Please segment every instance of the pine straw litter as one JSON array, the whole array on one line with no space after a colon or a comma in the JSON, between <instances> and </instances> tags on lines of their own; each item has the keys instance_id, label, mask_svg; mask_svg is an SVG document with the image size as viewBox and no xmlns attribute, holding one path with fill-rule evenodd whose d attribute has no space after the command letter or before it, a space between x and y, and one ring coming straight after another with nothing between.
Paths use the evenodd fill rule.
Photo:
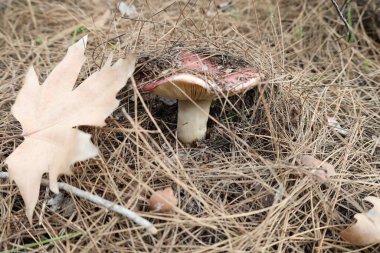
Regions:
<instances>
[{"instance_id":1,"label":"pine straw litter","mask_svg":"<svg viewBox=\"0 0 380 253\"><path fill-rule=\"evenodd\" d=\"M240 96L218 98L212 105L206 139L191 146L185 146L175 140L177 105L168 105L159 98L141 91L131 84L119 92L120 106L107 121L105 128L79 127L93 135L93 141L100 149L101 157L74 165L74 175L62 177L61 181L129 208L155 224L158 234L154 237L127 219L80 198L65 194L66 205L53 209L46 203L55 196L42 186L33 226L28 224L17 187L7 180L0 180L0 249L9 252L26 249L30 252L337 252L360 250L339 238L339 232L355 221L353 215L371 208L362 199L366 196L380 196L380 150L374 138L380 136L380 46L367 35L359 21L353 24L354 38L348 41L345 28L330 1L235 1L221 8L222 1L133 1L138 13L136 17L121 17L115 1L49 1L33 0L17 1L8 0L0 2L0 139L0 171L7 171L3 161L22 140L9 138L21 133L20 125L9 112L28 67L33 64L42 81L64 54L68 46L85 34L90 37L85 64L78 83L99 67L112 51L115 58L134 52L140 60L138 68L153 59L164 59L176 47L198 50L204 48L228 53L266 72L269 78L263 85ZM153 192L171 186L178 200L178 206L170 213L149 212L148 201ZM335 165L336 175L323 183L300 163L300 155L309 155ZM333 117L350 133L345 136L328 126L327 117ZM380 246L365 247L361 252L377 252Z\"/></svg>"}]
</instances>

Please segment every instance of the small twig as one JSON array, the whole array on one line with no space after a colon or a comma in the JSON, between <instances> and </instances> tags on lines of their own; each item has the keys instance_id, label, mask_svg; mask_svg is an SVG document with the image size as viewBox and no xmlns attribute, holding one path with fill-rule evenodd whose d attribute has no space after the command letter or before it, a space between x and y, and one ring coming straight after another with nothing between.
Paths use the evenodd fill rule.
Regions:
<instances>
[{"instance_id":1,"label":"small twig","mask_svg":"<svg viewBox=\"0 0 380 253\"><path fill-rule=\"evenodd\" d=\"M341 8L341 12L344 12L345 9L350 2L352 0L345 0L345 1L341 7L340 10Z\"/></svg>"},{"instance_id":2,"label":"small twig","mask_svg":"<svg viewBox=\"0 0 380 253\"><path fill-rule=\"evenodd\" d=\"M344 23L345 26L348 31L349 34L350 32L351 34L352 30L349 24L345 18L338 5L335 0L331 0L331 1L333 4L337 12L341 19ZM346 3L345 4L346 6Z\"/></svg>"},{"instance_id":3,"label":"small twig","mask_svg":"<svg viewBox=\"0 0 380 253\"><path fill-rule=\"evenodd\" d=\"M138 214L122 206L85 191L65 183L58 183L59 189L63 190L69 193L71 193L77 196L85 199L97 204L113 211L132 220L136 223L144 227L148 232L152 234L156 234L157 230L152 223L138 215ZM9 178L8 172L0 172L0 178L5 179ZM48 180L42 179L41 185L48 186L49 184Z\"/></svg>"}]
</instances>

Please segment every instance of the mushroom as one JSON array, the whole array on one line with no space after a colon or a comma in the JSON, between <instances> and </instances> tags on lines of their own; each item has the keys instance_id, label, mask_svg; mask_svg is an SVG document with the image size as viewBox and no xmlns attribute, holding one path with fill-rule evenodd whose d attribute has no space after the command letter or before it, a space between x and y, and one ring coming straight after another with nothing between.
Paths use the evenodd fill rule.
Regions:
<instances>
[{"instance_id":1,"label":"mushroom","mask_svg":"<svg viewBox=\"0 0 380 253\"><path fill-rule=\"evenodd\" d=\"M160 80L143 85L143 90L148 91L160 96L178 100L177 135L179 140L184 143L192 143L198 140L205 138L210 108L213 99L221 95L228 96L239 94L252 88L258 85L263 78L262 74L249 67L243 68L236 72L232 69L227 69L222 66L218 66L214 64L207 58L202 59L199 55L186 51L180 53L180 70Z\"/></svg>"}]
</instances>

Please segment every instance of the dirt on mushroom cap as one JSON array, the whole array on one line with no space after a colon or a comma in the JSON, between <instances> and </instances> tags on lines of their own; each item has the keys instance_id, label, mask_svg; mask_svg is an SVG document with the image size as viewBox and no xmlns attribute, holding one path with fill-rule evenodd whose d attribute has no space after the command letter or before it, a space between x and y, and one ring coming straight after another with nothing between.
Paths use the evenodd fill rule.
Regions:
<instances>
[{"instance_id":1,"label":"dirt on mushroom cap","mask_svg":"<svg viewBox=\"0 0 380 253\"><path fill-rule=\"evenodd\" d=\"M227 54L223 54L210 52L207 55L204 50L199 53L193 53L187 50L173 52L175 53L170 55L173 57L173 65L168 65L169 61L164 59L155 60L152 63L157 65L147 65L140 69L139 73L142 72L146 74L146 79L152 78L157 73L161 70L159 78L145 85L143 80L139 86L146 91L151 91L157 95L180 100L195 99L193 100L211 99L219 95L229 96L237 94L250 89L257 85L265 76L258 71L248 65L245 61ZM171 68L165 69L163 68L171 66ZM138 73L137 77L142 78ZM167 64L159 65L163 62Z\"/></svg>"},{"instance_id":2,"label":"dirt on mushroom cap","mask_svg":"<svg viewBox=\"0 0 380 253\"><path fill-rule=\"evenodd\" d=\"M199 59L203 61L207 61L216 66L219 66L226 70L231 70L233 72L237 72L248 67L258 72L260 67L256 66L253 66L241 57L228 52L226 50L210 48L199 48L177 47L170 47L159 54L140 54L138 57L137 68L135 74L135 79L143 85L149 82L157 80L177 73L184 69L182 57L188 53L199 56ZM186 70L192 73L197 72L188 68Z\"/></svg>"}]
</instances>

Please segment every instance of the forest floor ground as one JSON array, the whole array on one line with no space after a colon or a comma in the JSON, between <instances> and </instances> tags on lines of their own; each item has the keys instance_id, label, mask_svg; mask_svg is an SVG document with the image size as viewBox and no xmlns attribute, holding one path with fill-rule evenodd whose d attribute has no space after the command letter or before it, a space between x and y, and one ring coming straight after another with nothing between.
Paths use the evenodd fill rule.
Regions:
<instances>
[{"instance_id":1,"label":"forest floor ground","mask_svg":"<svg viewBox=\"0 0 380 253\"><path fill-rule=\"evenodd\" d=\"M101 156L75 165L72 176L63 176L60 180L134 210L155 224L159 234L154 236L127 219L85 200L64 193L64 201L56 210L45 203L55 195L42 187L32 226L28 223L18 188L8 180L0 180L0 250L13 253L28 245L27 252L318 252L378 252L380 247L374 246L363 249L350 245L339 236L339 232L355 221L354 215L372 208L363 198L367 196L380 196L380 143L375 141L380 135L380 47L364 30L359 11L353 1L348 10L352 31L350 36L330 1L263 1L133 1L137 13L134 17L120 16L116 1L79 0L75 1L1 0L0 8L0 138L20 134L22 130L10 110L29 66L33 65L42 81L64 55L68 46L85 34L89 35L87 58L78 82L94 72L111 51L116 59L132 52L139 57L159 57L176 47L209 48L228 52L242 58L266 74L267 78L260 87L239 96L216 99L212 104L206 139L186 147L175 139L177 105L166 103L158 98L128 86L119 93L120 106L107 121L105 128L80 127L93 135L93 141L99 148ZM171 186L178 200L178 206L170 213L148 212L148 200L152 192ZM300 163L300 157L306 154L333 164L337 175L324 180L318 179L311 169ZM10 139L0 142L0 164L2 172L7 170L4 160L22 140ZM342 129L329 126L328 117L337 119ZM133 118L125 117L124 110Z\"/></svg>"}]
</instances>

